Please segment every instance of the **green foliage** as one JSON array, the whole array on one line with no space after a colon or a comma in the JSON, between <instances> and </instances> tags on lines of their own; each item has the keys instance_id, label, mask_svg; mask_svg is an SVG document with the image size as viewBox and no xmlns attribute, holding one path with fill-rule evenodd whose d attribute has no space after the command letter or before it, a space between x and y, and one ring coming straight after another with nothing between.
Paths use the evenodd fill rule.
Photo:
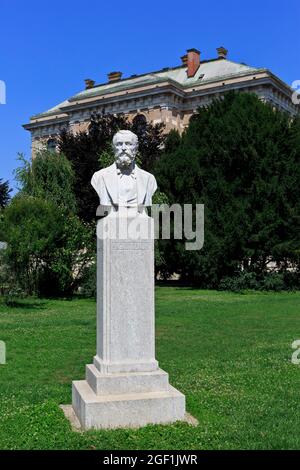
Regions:
<instances>
[{"instance_id":1,"label":"green foliage","mask_svg":"<svg viewBox=\"0 0 300 470\"><path fill-rule=\"evenodd\" d=\"M152 199L152 203L155 204L160 205L165 204L169 204L169 199L167 195L164 192L157 190L153 196Z\"/></svg>"},{"instance_id":2,"label":"green foliage","mask_svg":"<svg viewBox=\"0 0 300 470\"><path fill-rule=\"evenodd\" d=\"M282 273L270 273L265 275L264 274L262 285L262 290L273 291L280 291L285 290L286 286L284 280L284 274Z\"/></svg>"},{"instance_id":3,"label":"green foliage","mask_svg":"<svg viewBox=\"0 0 300 470\"><path fill-rule=\"evenodd\" d=\"M113 151L111 145L108 145L107 148L102 151L99 155L99 163L102 169L103 168L108 167L114 163L114 156Z\"/></svg>"},{"instance_id":4,"label":"green foliage","mask_svg":"<svg viewBox=\"0 0 300 470\"><path fill-rule=\"evenodd\" d=\"M64 210L50 201L32 196L20 195L15 197L5 211L1 226L4 239L7 243L7 249L3 252L4 259L13 282L15 282L29 295L35 294L40 295L70 295L77 287L86 266L94 255L94 235L92 230L81 222L77 216L66 214Z\"/></svg>"},{"instance_id":5,"label":"green foliage","mask_svg":"<svg viewBox=\"0 0 300 470\"><path fill-rule=\"evenodd\" d=\"M14 171L15 180L16 180L18 184L18 188L20 191L24 191L24 193L31 194L33 190L32 187L33 182L33 178L31 176L31 161L26 159L25 155L24 154L19 152L17 155L17 159L20 163L20 167L19 165Z\"/></svg>"},{"instance_id":6,"label":"green foliage","mask_svg":"<svg viewBox=\"0 0 300 470\"><path fill-rule=\"evenodd\" d=\"M7 181L3 181L2 177L1 179L0 177L0 210L4 208L8 203L10 199L10 194L8 194L12 191L9 187L9 182Z\"/></svg>"},{"instance_id":7,"label":"green foliage","mask_svg":"<svg viewBox=\"0 0 300 470\"><path fill-rule=\"evenodd\" d=\"M97 273L97 269L96 260L93 261L95 262L90 263L86 270L80 286L80 295L87 298L96 298L97 290L97 285L96 281Z\"/></svg>"},{"instance_id":8,"label":"green foliage","mask_svg":"<svg viewBox=\"0 0 300 470\"><path fill-rule=\"evenodd\" d=\"M257 290L259 289L259 282L257 281L257 277L255 273L251 272L241 272L238 276L232 277L226 277L221 280L219 286L219 290L227 290L235 292L239 292L250 289Z\"/></svg>"},{"instance_id":9,"label":"green foliage","mask_svg":"<svg viewBox=\"0 0 300 470\"><path fill-rule=\"evenodd\" d=\"M165 247L164 249L165 244L165 240L158 239L154 241L155 267L155 275L161 274L167 272L167 264L164 255ZM152 204L159 205L166 204L170 203L167 195L161 191L157 190L154 195L152 199ZM149 210L149 214L151 217L151 213Z\"/></svg>"},{"instance_id":10,"label":"green foliage","mask_svg":"<svg viewBox=\"0 0 300 470\"><path fill-rule=\"evenodd\" d=\"M0 252L0 295L4 300L7 306L13 306L17 300L26 296L26 294L20 285L17 280L14 272L9 266L7 262L7 257L5 249L1 249Z\"/></svg>"},{"instance_id":11,"label":"green foliage","mask_svg":"<svg viewBox=\"0 0 300 470\"><path fill-rule=\"evenodd\" d=\"M15 171L16 179L19 184L21 193L50 201L69 212L74 214L76 207L76 203L73 190L74 184L74 173L71 164L63 154L59 154L46 150L38 152L32 162L26 160L23 154L18 154L19 160L21 164Z\"/></svg>"},{"instance_id":12,"label":"green foliage","mask_svg":"<svg viewBox=\"0 0 300 470\"><path fill-rule=\"evenodd\" d=\"M5 254L7 264L22 287L30 294L38 292L40 278L44 270L45 264L48 264L49 257L55 248L57 239L61 234L61 217L55 205L42 199L38 199L31 196L15 197L7 208L6 207L2 224L2 228L5 235L5 240L8 244Z\"/></svg>"},{"instance_id":13,"label":"green foliage","mask_svg":"<svg viewBox=\"0 0 300 470\"><path fill-rule=\"evenodd\" d=\"M177 151L177 150L181 143L181 140L180 135L177 130L173 129L172 129L167 136L165 141L164 148L164 152L167 154Z\"/></svg>"},{"instance_id":14,"label":"green foliage","mask_svg":"<svg viewBox=\"0 0 300 470\"><path fill-rule=\"evenodd\" d=\"M4 295L7 285L7 271L4 256L4 250L2 249L0 249L0 296Z\"/></svg>"},{"instance_id":15,"label":"green foliage","mask_svg":"<svg viewBox=\"0 0 300 470\"><path fill-rule=\"evenodd\" d=\"M258 275L254 272L242 272L237 276L224 278L220 281L219 288L221 290L229 290L235 292L239 292L250 289L253 290L278 291L299 289L300 287L299 278L298 281L298 285L295 284L296 279L294 279L294 283L291 283L289 278L290 276L284 273L276 272L270 272Z\"/></svg>"},{"instance_id":16,"label":"green foliage","mask_svg":"<svg viewBox=\"0 0 300 470\"><path fill-rule=\"evenodd\" d=\"M154 125L151 123L147 122L146 118L142 115L137 115L133 120L130 126L130 130L138 136L139 144L138 157L140 160L142 168L147 171L152 171L161 154L165 138L165 136L163 133L165 126L162 122Z\"/></svg>"},{"instance_id":17,"label":"green foliage","mask_svg":"<svg viewBox=\"0 0 300 470\"><path fill-rule=\"evenodd\" d=\"M53 258L51 261L51 269L57 279L58 291L70 295L76 291L84 279L91 263L95 263L96 246L95 239L95 231L94 224L89 224L81 221L78 216L71 215L67 217L62 225L63 229L63 234L53 253Z\"/></svg>"},{"instance_id":18,"label":"green foliage","mask_svg":"<svg viewBox=\"0 0 300 470\"><path fill-rule=\"evenodd\" d=\"M5 288L3 295L4 301L7 306L12 307L16 305L19 299L22 299L26 297L26 295L24 292L24 290L15 283L10 282L7 288Z\"/></svg>"},{"instance_id":19,"label":"green foliage","mask_svg":"<svg viewBox=\"0 0 300 470\"><path fill-rule=\"evenodd\" d=\"M171 202L182 203L201 203L205 205L205 242L202 251L184 251L183 243L179 242L170 244L164 255L170 271L180 272L182 278L203 286L218 287L222 278L236 276L242 268L247 272L264 273L268 263L273 260L283 272L290 265L299 265L300 229L300 128L299 118L292 121L288 115L272 109L270 105L262 103L254 94L229 92L220 100L216 100L207 108L202 108L191 118L189 126L178 144L178 136L173 135L155 169L159 184L167 194Z\"/></svg>"},{"instance_id":20,"label":"green foliage","mask_svg":"<svg viewBox=\"0 0 300 470\"><path fill-rule=\"evenodd\" d=\"M63 154L58 154L54 152L44 151L37 154L31 164L21 153L19 157L21 164L15 173L21 190L5 210L2 219L0 230L3 240L7 241L8 247L4 254L7 277L5 292L9 293L9 298L17 297L15 290L15 285L28 295L71 295L77 289L90 261L94 258L95 245L94 229L84 223L75 215L76 207L75 195L73 191L74 181L74 174L70 163Z\"/></svg>"}]
</instances>

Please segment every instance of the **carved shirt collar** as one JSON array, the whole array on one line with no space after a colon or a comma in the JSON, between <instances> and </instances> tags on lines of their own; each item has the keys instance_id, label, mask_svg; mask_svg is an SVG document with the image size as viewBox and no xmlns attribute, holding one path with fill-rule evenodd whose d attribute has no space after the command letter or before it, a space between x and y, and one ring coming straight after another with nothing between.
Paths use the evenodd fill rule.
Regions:
<instances>
[{"instance_id":1,"label":"carved shirt collar","mask_svg":"<svg viewBox=\"0 0 300 470\"><path fill-rule=\"evenodd\" d=\"M117 175L121 178L125 175L130 176L134 179L136 179L136 169L134 164L132 171L131 169L130 174L127 170L123 171L117 166L116 167L117 171Z\"/></svg>"}]
</instances>

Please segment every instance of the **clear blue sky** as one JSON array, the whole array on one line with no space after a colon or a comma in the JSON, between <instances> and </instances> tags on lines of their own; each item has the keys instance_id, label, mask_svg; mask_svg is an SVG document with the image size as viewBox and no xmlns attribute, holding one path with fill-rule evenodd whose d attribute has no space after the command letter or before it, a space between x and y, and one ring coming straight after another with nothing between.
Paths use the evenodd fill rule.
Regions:
<instances>
[{"instance_id":1,"label":"clear blue sky","mask_svg":"<svg viewBox=\"0 0 300 470\"><path fill-rule=\"evenodd\" d=\"M175 0L123 1L33 0L0 0L0 79L6 82L6 105L0 105L0 178L8 179L14 187L12 172L17 165L16 156L18 151L30 155L30 134L21 127L34 114L46 110L83 89L85 78L92 78L98 83L106 81L108 72L118 70L127 75L155 70L163 67L180 65L180 57L189 48L199 48L203 59L216 57L216 47L223 45L229 50L229 59L243 62L254 66L267 67L289 84L300 78L299 62L300 38L299 30L300 18L300 2L295 0L283 2L262 0L246 2L236 0L207 2L199 0L180 1Z\"/></svg>"}]
</instances>

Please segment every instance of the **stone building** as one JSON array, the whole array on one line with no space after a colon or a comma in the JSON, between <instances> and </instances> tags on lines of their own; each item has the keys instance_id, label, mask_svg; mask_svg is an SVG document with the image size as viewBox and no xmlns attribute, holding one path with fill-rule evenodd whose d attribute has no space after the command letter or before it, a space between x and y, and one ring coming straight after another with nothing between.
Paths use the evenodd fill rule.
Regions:
<instances>
[{"instance_id":1,"label":"stone building","mask_svg":"<svg viewBox=\"0 0 300 470\"><path fill-rule=\"evenodd\" d=\"M30 122L24 125L24 129L31 131L32 143L32 157L39 150L45 147L51 149L55 148L56 144L55 138L62 128L69 127L73 132L86 129L92 113L99 113L114 114L123 113L131 120L138 115L142 115L153 123L165 122L167 132L174 127L181 133L187 125L191 116L199 106L205 106L215 97L222 95L225 91L234 89L249 92L255 92L262 100L270 102L273 106L287 112L293 116L298 113L299 105L294 104L292 100L293 90L285 83L267 69L252 67L245 64L232 61L227 58L228 51L223 47L218 47L217 52L217 57L209 60L201 60L200 53L197 49L189 49L181 59L181 64L175 67L167 67L160 70L138 75L122 78L122 72L112 72L108 74L108 82L101 84L95 84L94 80L85 79L85 89L65 101L46 111L31 117Z\"/></svg>"}]
</instances>

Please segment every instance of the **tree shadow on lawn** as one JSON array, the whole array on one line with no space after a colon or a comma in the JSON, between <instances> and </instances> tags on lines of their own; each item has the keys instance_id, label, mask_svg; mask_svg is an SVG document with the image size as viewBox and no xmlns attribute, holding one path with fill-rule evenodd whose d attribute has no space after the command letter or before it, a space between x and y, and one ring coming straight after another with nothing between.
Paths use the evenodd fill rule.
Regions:
<instances>
[{"instance_id":1,"label":"tree shadow on lawn","mask_svg":"<svg viewBox=\"0 0 300 470\"><path fill-rule=\"evenodd\" d=\"M30 300L30 301L26 299L14 299L7 301L6 302L4 298L0 300L0 305L4 306L4 307L20 309L24 310L41 309L45 309L47 304L48 304L48 300Z\"/></svg>"},{"instance_id":2,"label":"tree shadow on lawn","mask_svg":"<svg viewBox=\"0 0 300 470\"><path fill-rule=\"evenodd\" d=\"M13 297L9 299L6 299L5 296L0 295L0 311L1 307L14 309L27 310L43 310L47 308L51 302L56 301L66 301L71 303L74 300L79 300L90 301L91 303L95 303L96 299L92 298L86 298L82 296L75 295L71 296L43 297L27 297L21 298Z\"/></svg>"}]
</instances>

